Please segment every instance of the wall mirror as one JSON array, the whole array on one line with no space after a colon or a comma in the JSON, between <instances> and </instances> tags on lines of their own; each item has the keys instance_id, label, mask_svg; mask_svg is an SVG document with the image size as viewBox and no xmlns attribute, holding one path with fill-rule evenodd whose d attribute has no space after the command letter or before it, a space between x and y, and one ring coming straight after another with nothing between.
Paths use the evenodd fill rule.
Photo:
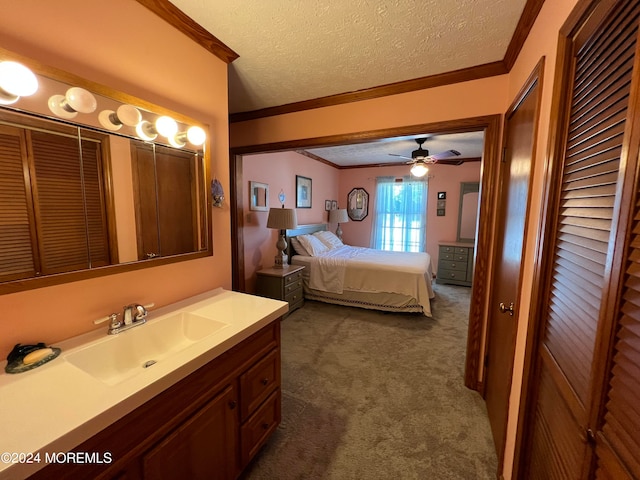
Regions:
<instances>
[{"instance_id":1,"label":"wall mirror","mask_svg":"<svg viewBox=\"0 0 640 480\"><path fill-rule=\"evenodd\" d=\"M458 219L457 242L475 242L478 210L479 192L479 182L462 182L460 188L460 202Z\"/></svg>"},{"instance_id":2,"label":"wall mirror","mask_svg":"<svg viewBox=\"0 0 640 480\"><path fill-rule=\"evenodd\" d=\"M362 221L368 214L368 210L369 196L367 191L363 188L354 188L348 195L347 212L350 219L354 221Z\"/></svg>"},{"instance_id":3,"label":"wall mirror","mask_svg":"<svg viewBox=\"0 0 640 480\"><path fill-rule=\"evenodd\" d=\"M127 95L21 58L13 58L8 52L0 50L0 213L0 294L212 255L211 235L210 182L207 127L189 118ZM22 79L14 89L6 64L13 64L12 59L31 69L37 88L32 92L24 88L30 81Z\"/></svg>"},{"instance_id":4,"label":"wall mirror","mask_svg":"<svg viewBox=\"0 0 640 480\"><path fill-rule=\"evenodd\" d=\"M257 211L268 211L269 188L268 184L258 182L250 181L250 210Z\"/></svg>"}]
</instances>

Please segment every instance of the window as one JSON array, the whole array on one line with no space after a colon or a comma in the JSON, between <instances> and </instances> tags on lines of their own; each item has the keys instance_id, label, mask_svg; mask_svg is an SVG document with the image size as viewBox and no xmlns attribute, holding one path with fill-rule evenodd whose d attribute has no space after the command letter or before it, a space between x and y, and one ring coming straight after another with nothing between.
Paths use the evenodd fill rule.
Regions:
<instances>
[{"instance_id":1,"label":"window","mask_svg":"<svg viewBox=\"0 0 640 480\"><path fill-rule=\"evenodd\" d=\"M384 250L417 252L425 251L426 237L426 218L427 182L423 180L416 180L409 177L398 178L394 177L377 177L372 248Z\"/></svg>"}]
</instances>

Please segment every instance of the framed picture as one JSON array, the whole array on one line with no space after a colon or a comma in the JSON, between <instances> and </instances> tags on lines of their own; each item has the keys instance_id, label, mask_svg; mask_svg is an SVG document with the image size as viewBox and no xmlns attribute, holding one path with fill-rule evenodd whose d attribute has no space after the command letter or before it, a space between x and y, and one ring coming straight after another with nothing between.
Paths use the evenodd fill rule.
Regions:
<instances>
[{"instance_id":1,"label":"framed picture","mask_svg":"<svg viewBox=\"0 0 640 480\"><path fill-rule=\"evenodd\" d=\"M331 209L334 210L338 209L338 207L337 200L332 200L331 203Z\"/></svg>"},{"instance_id":2,"label":"framed picture","mask_svg":"<svg viewBox=\"0 0 640 480\"><path fill-rule=\"evenodd\" d=\"M438 200L442 200L446 199L446 192L438 192L437 194L437 198Z\"/></svg>"},{"instance_id":3,"label":"framed picture","mask_svg":"<svg viewBox=\"0 0 640 480\"><path fill-rule=\"evenodd\" d=\"M263 183L259 182L250 181L250 210L257 211L268 211L269 188L268 184Z\"/></svg>"},{"instance_id":4,"label":"framed picture","mask_svg":"<svg viewBox=\"0 0 640 480\"><path fill-rule=\"evenodd\" d=\"M442 209L446 208L446 200L438 200L437 203L437 207L438 209Z\"/></svg>"},{"instance_id":5,"label":"framed picture","mask_svg":"<svg viewBox=\"0 0 640 480\"><path fill-rule=\"evenodd\" d=\"M445 216L445 209L437 209L437 216Z\"/></svg>"},{"instance_id":6,"label":"framed picture","mask_svg":"<svg viewBox=\"0 0 640 480\"><path fill-rule=\"evenodd\" d=\"M325 210L328 211L332 209L331 204L332 206L332 201L330 200L325 200Z\"/></svg>"},{"instance_id":7,"label":"framed picture","mask_svg":"<svg viewBox=\"0 0 640 480\"><path fill-rule=\"evenodd\" d=\"M307 177L296 175L296 208L312 208L312 179Z\"/></svg>"}]
</instances>

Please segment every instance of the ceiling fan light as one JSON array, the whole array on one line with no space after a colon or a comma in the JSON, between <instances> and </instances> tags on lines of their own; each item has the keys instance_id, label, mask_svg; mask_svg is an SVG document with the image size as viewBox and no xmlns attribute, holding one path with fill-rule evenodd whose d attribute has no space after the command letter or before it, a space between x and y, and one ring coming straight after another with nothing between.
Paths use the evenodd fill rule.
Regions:
<instances>
[{"instance_id":1,"label":"ceiling fan light","mask_svg":"<svg viewBox=\"0 0 640 480\"><path fill-rule=\"evenodd\" d=\"M411 174L416 177L421 177L425 176L428 172L428 167L421 161L416 161L412 166L410 170Z\"/></svg>"}]
</instances>

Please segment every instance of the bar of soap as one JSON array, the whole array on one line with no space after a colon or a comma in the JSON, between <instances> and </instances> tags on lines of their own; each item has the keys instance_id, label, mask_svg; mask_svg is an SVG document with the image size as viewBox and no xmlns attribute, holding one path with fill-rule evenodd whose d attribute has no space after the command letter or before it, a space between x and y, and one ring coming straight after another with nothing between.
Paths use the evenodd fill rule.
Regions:
<instances>
[{"instance_id":1,"label":"bar of soap","mask_svg":"<svg viewBox=\"0 0 640 480\"><path fill-rule=\"evenodd\" d=\"M38 362L52 354L53 354L53 350L50 348L42 348L29 353L23 359L23 365L29 365Z\"/></svg>"}]
</instances>

